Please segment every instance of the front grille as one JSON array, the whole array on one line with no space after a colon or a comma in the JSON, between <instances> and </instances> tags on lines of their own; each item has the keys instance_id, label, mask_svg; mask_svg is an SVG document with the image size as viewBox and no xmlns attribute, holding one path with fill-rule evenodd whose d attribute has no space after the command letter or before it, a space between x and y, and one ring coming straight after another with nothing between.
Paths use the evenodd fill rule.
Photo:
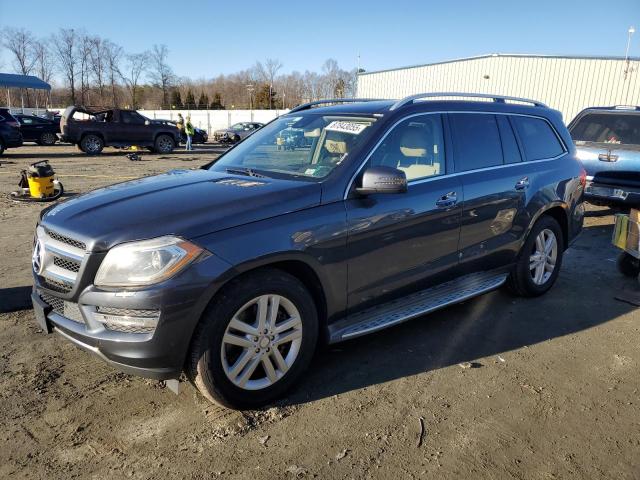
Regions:
<instances>
[{"instance_id":1,"label":"front grille","mask_svg":"<svg viewBox=\"0 0 640 480\"><path fill-rule=\"evenodd\" d=\"M72 302L69 302L44 292L38 292L41 299L50 306L54 312L70 320L80 323L84 323L84 320L77 304Z\"/></svg>"},{"instance_id":2,"label":"front grille","mask_svg":"<svg viewBox=\"0 0 640 480\"><path fill-rule=\"evenodd\" d=\"M54 265L60 268L73 272L77 273L80 268L80 263L74 260L63 258L64 257L54 256Z\"/></svg>"},{"instance_id":3,"label":"front grille","mask_svg":"<svg viewBox=\"0 0 640 480\"><path fill-rule=\"evenodd\" d=\"M73 287L73 285L66 282L57 281L50 278L42 277L41 283L48 289L54 291L61 293L67 293L71 291Z\"/></svg>"},{"instance_id":4,"label":"front grille","mask_svg":"<svg viewBox=\"0 0 640 480\"><path fill-rule=\"evenodd\" d=\"M65 244L72 246L79 249L85 250L87 246L83 242L64 236L53 231L47 229L46 231L47 235L53 239Z\"/></svg>"}]
</instances>

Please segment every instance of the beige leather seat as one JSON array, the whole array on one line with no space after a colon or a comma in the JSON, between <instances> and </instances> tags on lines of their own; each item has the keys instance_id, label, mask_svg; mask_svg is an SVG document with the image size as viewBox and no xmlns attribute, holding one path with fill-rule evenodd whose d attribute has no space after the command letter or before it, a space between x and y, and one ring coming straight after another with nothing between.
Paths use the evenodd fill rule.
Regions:
<instances>
[{"instance_id":1,"label":"beige leather seat","mask_svg":"<svg viewBox=\"0 0 640 480\"><path fill-rule=\"evenodd\" d=\"M418 128L408 128L402 135L400 139L399 146L401 157L397 164L397 168L405 172L407 180L432 176L440 174L440 164L433 162L434 146L430 139L430 133L424 129Z\"/></svg>"}]
</instances>

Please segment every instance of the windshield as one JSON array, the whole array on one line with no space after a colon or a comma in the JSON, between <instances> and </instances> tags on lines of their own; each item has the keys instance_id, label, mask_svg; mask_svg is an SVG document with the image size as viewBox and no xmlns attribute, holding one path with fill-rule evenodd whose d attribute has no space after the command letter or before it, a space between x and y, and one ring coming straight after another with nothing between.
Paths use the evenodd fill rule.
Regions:
<instances>
[{"instance_id":1,"label":"windshield","mask_svg":"<svg viewBox=\"0 0 640 480\"><path fill-rule=\"evenodd\" d=\"M281 117L258 131L223 156L209 168L215 171L231 171L235 173L242 171L248 175L261 174L261 175L280 174L287 176L296 176L321 179L325 177L348 156L351 151L363 142L375 120L371 117L363 117L326 116L315 114Z\"/></svg>"},{"instance_id":2,"label":"windshield","mask_svg":"<svg viewBox=\"0 0 640 480\"><path fill-rule=\"evenodd\" d=\"M248 127L247 125L242 123L237 123L239 124L235 124L229 128L232 130L237 131L241 131Z\"/></svg>"},{"instance_id":3,"label":"windshield","mask_svg":"<svg viewBox=\"0 0 640 480\"><path fill-rule=\"evenodd\" d=\"M571 136L576 143L590 142L614 144L627 144L640 145L640 114L608 113L589 113L582 117L571 130Z\"/></svg>"}]
</instances>

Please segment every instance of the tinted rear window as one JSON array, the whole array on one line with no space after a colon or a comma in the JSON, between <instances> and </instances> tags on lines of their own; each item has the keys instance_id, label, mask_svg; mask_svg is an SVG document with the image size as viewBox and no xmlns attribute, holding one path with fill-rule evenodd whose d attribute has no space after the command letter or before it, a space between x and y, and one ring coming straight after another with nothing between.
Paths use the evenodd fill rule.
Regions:
<instances>
[{"instance_id":1,"label":"tinted rear window","mask_svg":"<svg viewBox=\"0 0 640 480\"><path fill-rule=\"evenodd\" d=\"M544 120L538 118L519 116L514 116L511 118L516 128L519 136L522 143L526 159L530 161L551 158L561 155L564 151L563 146L549 124Z\"/></svg>"},{"instance_id":2,"label":"tinted rear window","mask_svg":"<svg viewBox=\"0 0 640 480\"><path fill-rule=\"evenodd\" d=\"M574 141L605 143L616 144L627 144L640 145L640 115L620 113L588 113L581 118L573 127L570 133Z\"/></svg>"},{"instance_id":3,"label":"tinted rear window","mask_svg":"<svg viewBox=\"0 0 640 480\"><path fill-rule=\"evenodd\" d=\"M449 115L455 137L455 167L458 172L494 166L503 165L503 156L499 132L495 115L457 113Z\"/></svg>"},{"instance_id":4,"label":"tinted rear window","mask_svg":"<svg viewBox=\"0 0 640 480\"><path fill-rule=\"evenodd\" d=\"M521 162L522 160L519 148L511 125L508 118L503 115L497 116L497 117L505 163L508 164Z\"/></svg>"}]
</instances>

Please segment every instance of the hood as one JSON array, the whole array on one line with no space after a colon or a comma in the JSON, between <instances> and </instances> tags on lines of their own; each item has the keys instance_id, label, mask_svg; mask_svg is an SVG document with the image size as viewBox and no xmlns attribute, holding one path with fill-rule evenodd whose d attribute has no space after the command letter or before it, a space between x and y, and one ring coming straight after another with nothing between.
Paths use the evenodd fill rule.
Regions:
<instances>
[{"instance_id":1,"label":"hood","mask_svg":"<svg viewBox=\"0 0 640 480\"><path fill-rule=\"evenodd\" d=\"M108 186L62 202L46 210L41 221L44 226L64 235L84 241L89 249L95 251L104 251L119 243L168 235L176 235L189 239L217 231L315 206L320 203L321 189L319 184L300 181L250 177L203 170L177 170L163 174Z\"/></svg>"}]
</instances>

